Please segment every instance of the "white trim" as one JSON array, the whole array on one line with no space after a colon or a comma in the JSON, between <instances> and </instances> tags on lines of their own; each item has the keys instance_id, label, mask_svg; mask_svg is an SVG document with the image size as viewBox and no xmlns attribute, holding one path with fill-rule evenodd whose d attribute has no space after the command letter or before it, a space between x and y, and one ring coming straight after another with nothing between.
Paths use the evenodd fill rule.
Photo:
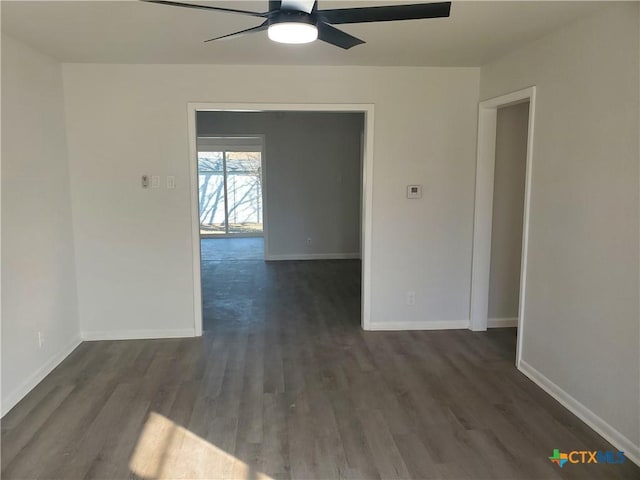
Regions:
<instances>
[{"instance_id":1,"label":"white trim","mask_svg":"<svg viewBox=\"0 0 640 480\"><path fill-rule=\"evenodd\" d=\"M126 330L104 331L96 331L82 332L81 337L83 341L114 340L128 340L151 339L180 338L192 337L196 336L194 329L169 329L165 330Z\"/></svg>"},{"instance_id":2,"label":"white trim","mask_svg":"<svg viewBox=\"0 0 640 480\"><path fill-rule=\"evenodd\" d=\"M466 320L453 320L451 321L411 321L389 322L374 322L369 325L369 330L376 331L392 331L415 330L439 330L462 329L469 329L469 322Z\"/></svg>"},{"instance_id":3,"label":"white trim","mask_svg":"<svg viewBox=\"0 0 640 480\"><path fill-rule=\"evenodd\" d=\"M638 251L640 251L640 195L638 201L638 216L637 220L639 220L638 225ZM640 414L640 370L639 368L638 377L638 410ZM638 308L640 312L640 269L638 269ZM638 152L640 152L640 122L639 122L637 135L638 143ZM639 155L638 170L638 177L636 180L640 183L640 157ZM640 328L638 334L638 350L640 353ZM638 29L638 47L640 50L640 29ZM640 81L638 87L638 93L640 98ZM640 10L638 10L638 19L640 22ZM640 458L640 452L637 457ZM640 70L639 72L638 72L640 77Z\"/></svg>"},{"instance_id":4,"label":"white trim","mask_svg":"<svg viewBox=\"0 0 640 480\"><path fill-rule=\"evenodd\" d=\"M372 272L372 217L373 199L374 119L374 105L367 105L365 113L364 138L364 150L362 154L362 178L361 247L362 269L362 295L361 299L362 325L363 330L369 330L371 322Z\"/></svg>"},{"instance_id":5,"label":"white trim","mask_svg":"<svg viewBox=\"0 0 640 480\"><path fill-rule=\"evenodd\" d=\"M35 387L65 359L80 345L81 341L80 337L75 337L72 341L67 344L60 352L56 353L22 383L19 387L14 390L2 400L1 414L2 418L7 413Z\"/></svg>"},{"instance_id":6,"label":"white trim","mask_svg":"<svg viewBox=\"0 0 640 480\"><path fill-rule=\"evenodd\" d=\"M201 255L199 201L198 195L199 189L198 163L197 156L197 134L196 121L197 109L192 109L190 103L187 110L188 116L187 121L188 125L189 145L189 163L190 181L191 215L192 259L193 305L194 327L194 336L202 336L203 313L201 285Z\"/></svg>"},{"instance_id":7,"label":"white trim","mask_svg":"<svg viewBox=\"0 0 640 480\"><path fill-rule=\"evenodd\" d=\"M511 318L488 318L487 328L503 328L518 327L518 317L513 317Z\"/></svg>"},{"instance_id":8,"label":"white trim","mask_svg":"<svg viewBox=\"0 0 640 480\"><path fill-rule=\"evenodd\" d=\"M478 119L477 160L476 171L474 220L470 304L470 329L477 331L486 330L487 326L489 291L490 259L492 223L495 159L495 145L497 118L497 109L484 109L480 103Z\"/></svg>"},{"instance_id":9,"label":"white trim","mask_svg":"<svg viewBox=\"0 0 640 480\"><path fill-rule=\"evenodd\" d=\"M261 173L262 217L263 251L265 260L270 247L269 240L269 230L267 194L267 172L268 168L266 154L266 135L262 133L261 137L262 139L261 144L262 148L261 157Z\"/></svg>"},{"instance_id":10,"label":"white trim","mask_svg":"<svg viewBox=\"0 0 640 480\"><path fill-rule=\"evenodd\" d=\"M519 364L518 369L532 381L566 408L618 449L625 452L625 456L630 460L640 466L640 445L636 445L625 436L604 420L525 361L521 360Z\"/></svg>"},{"instance_id":11,"label":"white trim","mask_svg":"<svg viewBox=\"0 0 640 480\"><path fill-rule=\"evenodd\" d=\"M373 176L374 116L374 104L286 104L258 103L217 103L191 102L187 104L188 120L190 180L192 238L192 268L194 295L194 331L196 336L202 336L202 296L201 289L199 211L197 178L196 113L200 111L238 111L242 112L281 111L340 112L360 112L364 114L364 146L362 174L362 196L363 204L362 227L362 310L361 325L364 330L370 329L371 309L372 219L373 196L372 192ZM266 184L263 178L263 206L265 242L265 260L268 250L267 217ZM263 174L267 169L264 163ZM263 161L267 161L264 154Z\"/></svg>"},{"instance_id":12,"label":"white trim","mask_svg":"<svg viewBox=\"0 0 640 480\"><path fill-rule=\"evenodd\" d=\"M536 86L528 88L480 102L478 119L477 159L472 262L470 306L469 311L469 319L470 329L476 331L485 331L488 325L488 309L493 201L497 115L497 108L529 101L529 111L524 200L522 244L518 321L518 332L516 352L516 366L521 361L524 330L528 249L534 135L536 96Z\"/></svg>"},{"instance_id":13,"label":"white trim","mask_svg":"<svg viewBox=\"0 0 640 480\"><path fill-rule=\"evenodd\" d=\"M270 261L279 261L302 260L333 260L356 259L360 259L361 255L358 253L317 253L313 254L285 254L265 255L265 260Z\"/></svg>"},{"instance_id":14,"label":"white trim","mask_svg":"<svg viewBox=\"0 0 640 480\"><path fill-rule=\"evenodd\" d=\"M522 360L523 352L524 325L527 275L528 263L529 239L531 199L533 171L533 152L535 125L536 95L536 86L527 89L529 96L529 112L526 163L523 222L521 268L519 295L518 324L517 326L518 330L516 348L516 365Z\"/></svg>"}]
</instances>

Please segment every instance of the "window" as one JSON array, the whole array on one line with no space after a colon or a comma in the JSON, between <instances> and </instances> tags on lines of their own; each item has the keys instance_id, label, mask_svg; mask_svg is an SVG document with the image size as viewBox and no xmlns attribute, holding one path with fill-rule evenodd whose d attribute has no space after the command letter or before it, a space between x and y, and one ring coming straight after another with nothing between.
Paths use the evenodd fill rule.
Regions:
<instances>
[{"instance_id":1,"label":"window","mask_svg":"<svg viewBox=\"0 0 640 480\"><path fill-rule=\"evenodd\" d=\"M199 196L201 235L219 235L254 236L263 234L262 191L262 137L198 137L198 160Z\"/></svg>"}]
</instances>

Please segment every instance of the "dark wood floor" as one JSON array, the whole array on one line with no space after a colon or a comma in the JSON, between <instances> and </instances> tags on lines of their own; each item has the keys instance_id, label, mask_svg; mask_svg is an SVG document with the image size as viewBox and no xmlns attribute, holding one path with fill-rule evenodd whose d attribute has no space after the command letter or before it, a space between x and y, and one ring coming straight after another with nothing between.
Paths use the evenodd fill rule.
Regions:
<instances>
[{"instance_id":1,"label":"dark wood floor","mask_svg":"<svg viewBox=\"0 0 640 480\"><path fill-rule=\"evenodd\" d=\"M466 331L418 332L362 332L359 325L359 263L355 261L310 262L220 262L204 267L205 286L217 290L204 296L208 330L203 338L167 340L85 342L2 420L2 478L241 478L246 479L275 478L309 479L315 478L580 479L640 478L640 470L632 465L566 465L562 470L548 460L554 449L609 449L613 448L514 368L515 332L510 328L481 333Z\"/></svg>"}]
</instances>

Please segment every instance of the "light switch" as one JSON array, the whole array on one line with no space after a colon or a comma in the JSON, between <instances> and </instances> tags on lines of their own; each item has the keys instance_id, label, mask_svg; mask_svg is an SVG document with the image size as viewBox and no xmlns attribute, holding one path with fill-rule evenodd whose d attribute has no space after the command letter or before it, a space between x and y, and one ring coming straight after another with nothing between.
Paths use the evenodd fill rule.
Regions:
<instances>
[{"instance_id":1,"label":"light switch","mask_svg":"<svg viewBox=\"0 0 640 480\"><path fill-rule=\"evenodd\" d=\"M151 188L160 188L160 176L154 175L151 178Z\"/></svg>"},{"instance_id":2,"label":"light switch","mask_svg":"<svg viewBox=\"0 0 640 480\"><path fill-rule=\"evenodd\" d=\"M167 176L166 180L166 184L168 189L175 189L176 185L175 178L175 176Z\"/></svg>"},{"instance_id":3,"label":"light switch","mask_svg":"<svg viewBox=\"0 0 640 480\"><path fill-rule=\"evenodd\" d=\"M422 185L408 185L407 188L407 198L410 199L418 199L422 198Z\"/></svg>"}]
</instances>

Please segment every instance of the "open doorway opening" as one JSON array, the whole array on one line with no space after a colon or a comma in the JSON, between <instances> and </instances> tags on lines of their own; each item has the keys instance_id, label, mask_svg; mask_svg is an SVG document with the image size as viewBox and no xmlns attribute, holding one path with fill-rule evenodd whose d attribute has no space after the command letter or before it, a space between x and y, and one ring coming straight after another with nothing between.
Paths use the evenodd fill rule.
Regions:
<instances>
[{"instance_id":1,"label":"open doorway opening","mask_svg":"<svg viewBox=\"0 0 640 480\"><path fill-rule=\"evenodd\" d=\"M500 337L508 355L515 359L515 347L517 340L518 313L520 289L520 277L522 258L522 242L528 125L529 101L498 108L496 126L495 160L489 284L488 319L487 324L488 328L499 328L503 330L493 333Z\"/></svg>"},{"instance_id":2,"label":"open doorway opening","mask_svg":"<svg viewBox=\"0 0 640 480\"><path fill-rule=\"evenodd\" d=\"M506 327L499 335L503 336L505 348L515 352L515 364L519 365L524 337L529 214L531 182L535 103L535 86L523 90L488 100L480 103L479 113L473 253L470 310L470 328L479 332L492 327Z\"/></svg>"},{"instance_id":3,"label":"open doorway opening","mask_svg":"<svg viewBox=\"0 0 640 480\"><path fill-rule=\"evenodd\" d=\"M198 132L197 141L198 194L202 259L208 261L243 260L260 260L264 258L263 166L264 148L264 135L236 135L214 136L205 130Z\"/></svg>"},{"instance_id":4,"label":"open doorway opening","mask_svg":"<svg viewBox=\"0 0 640 480\"><path fill-rule=\"evenodd\" d=\"M304 304L298 305L301 297L310 294L310 301L321 303L325 295L329 306L337 284L343 283L350 296L341 300L348 305L356 326L365 325L369 289L367 255L369 242L370 178L372 106L278 106L270 105L266 108L189 104L194 178L192 185L198 189L196 206L198 222L198 272L194 254L194 285L200 296L200 305L196 304L196 326L208 332L223 325L240 328L267 320L274 308L295 312L291 305L300 307L299 315L305 316ZM297 295L286 297L306 285ZM313 288L306 284L313 279Z\"/></svg>"}]
</instances>

